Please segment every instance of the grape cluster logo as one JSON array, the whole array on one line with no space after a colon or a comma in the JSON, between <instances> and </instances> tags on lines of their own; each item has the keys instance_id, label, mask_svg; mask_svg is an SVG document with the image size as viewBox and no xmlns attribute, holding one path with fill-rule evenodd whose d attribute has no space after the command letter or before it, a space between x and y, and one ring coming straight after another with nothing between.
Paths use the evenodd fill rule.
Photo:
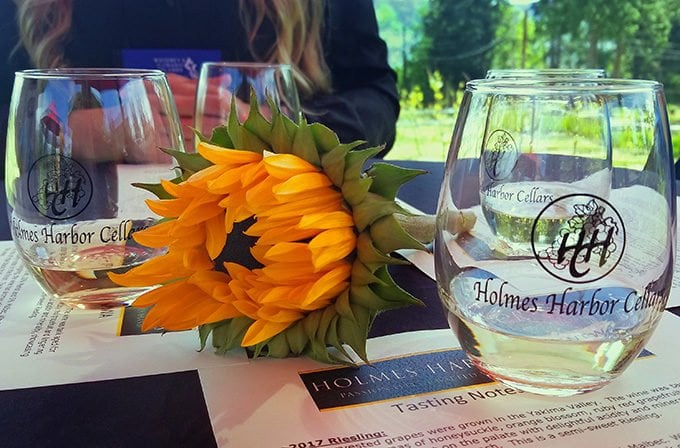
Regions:
<instances>
[{"instance_id":1,"label":"grape cluster logo","mask_svg":"<svg viewBox=\"0 0 680 448\"><path fill-rule=\"evenodd\" d=\"M570 194L558 198L547 205L535 219L532 229L532 247L534 255L544 269L551 275L566 282L583 284L593 282L605 277L615 269L624 254L626 238L625 227L620 214L608 201L590 194ZM555 216L560 214L568 216L550 245L544 249L539 243L540 236L537 228L543 216Z\"/></svg>"},{"instance_id":2,"label":"grape cluster logo","mask_svg":"<svg viewBox=\"0 0 680 448\"><path fill-rule=\"evenodd\" d=\"M510 133L501 129L497 129L490 134L485 145L482 157L486 172L489 177L494 180L501 180L507 178L511 173L517 162L519 154L516 144Z\"/></svg>"},{"instance_id":3,"label":"grape cluster logo","mask_svg":"<svg viewBox=\"0 0 680 448\"><path fill-rule=\"evenodd\" d=\"M72 218L78 215L87 208L92 198L93 192L93 186L90 176L82 165L73 159L62 155L54 154L41 157L31 167L28 174L28 189L30 199L33 205L40 214L50 219L57 220L64 220Z\"/></svg>"}]
</instances>

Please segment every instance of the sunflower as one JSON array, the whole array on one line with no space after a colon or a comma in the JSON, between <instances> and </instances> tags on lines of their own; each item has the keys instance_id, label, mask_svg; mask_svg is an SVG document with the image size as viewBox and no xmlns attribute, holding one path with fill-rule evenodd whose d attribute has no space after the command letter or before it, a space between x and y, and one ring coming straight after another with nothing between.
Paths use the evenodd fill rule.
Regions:
<instances>
[{"instance_id":1,"label":"sunflower","mask_svg":"<svg viewBox=\"0 0 680 448\"><path fill-rule=\"evenodd\" d=\"M394 201L399 186L423 172L378 162L365 172L361 170L366 161L383 148L356 149L365 142L341 143L336 134L322 124L290 121L273 106L271 119L265 119L252 95L250 112L242 124L234 112L226 125L214 129L211 138L200 137L196 155L166 149L178 161L182 174L172 181L162 181L160 185L137 185L154 192L159 199L147 201L148 207L163 218L156 226L134 233L134 240L153 249L167 247L166 253L122 274L110 274L112 281L124 286L154 286L132 304L137 307L150 307L141 329L185 330L199 327L200 347L204 348L210 335L217 352L225 352L241 345L257 355L280 357L303 354L324 362L352 362L347 346L366 361L366 337L378 312L421 302L396 285L386 266L407 263L391 253L400 248L424 249L402 226L409 214Z\"/></svg>"}]
</instances>

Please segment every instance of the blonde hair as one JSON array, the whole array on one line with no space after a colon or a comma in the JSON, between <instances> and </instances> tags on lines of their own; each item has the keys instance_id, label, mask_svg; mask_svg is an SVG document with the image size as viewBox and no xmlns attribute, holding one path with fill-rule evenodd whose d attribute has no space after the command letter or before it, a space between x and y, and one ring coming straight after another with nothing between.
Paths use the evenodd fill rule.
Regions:
<instances>
[{"instance_id":1,"label":"blonde hair","mask_svg":"<svg viewBox=\"0 0 680 448\"><path fill-rule=\"evenodd\" d=\"M250 51L255 60L290 64L293 68L298 88L302 96L310 96L317 92L328 92L331 88L330 73L323 54L321 32L324 11L323 0L240 0L241 18L245 27ZM70 30L72 18L72 0L15 0L17 7L17 17L21 38L20 44L26 49L34 66L40 68L53 68L68 65L64 57L63 47L65 39ZM276 31L276 41L260 55L255 51L255 39L265 19L270 20Z\"/></svg>"},{"instance_id":2,"label":"blonde hair","mask_svg":"<svg viewBox=\"0 0 680 448\"><path fill-rule=\"evenodd\" d=\"M308 96L315 92L330 92L331 84L329 72L323 53L321 34L324 10L323 0L240 0L241 17L248 33L248 41L251 53L257 59L267 62L289 63L294 69L297 84L302 96ZM256 38L265 18L272 22L276 31L276 40L264 54L257 54L255 48Z\"/></svg>"},{"instance_id":3,"label":"blonde hair","mask_svg":"<svg viewBox=\"0 0 680 448\"><path fill-rule=\"evenodd\" d=\"M17 17L21 39L20 43L27 51L32 64L38 68L54 68L66 65L63 52L63 46L64 40L70 29L72 17L72 0L15 0L17 7Z\"/></svg>"}]
</instances>

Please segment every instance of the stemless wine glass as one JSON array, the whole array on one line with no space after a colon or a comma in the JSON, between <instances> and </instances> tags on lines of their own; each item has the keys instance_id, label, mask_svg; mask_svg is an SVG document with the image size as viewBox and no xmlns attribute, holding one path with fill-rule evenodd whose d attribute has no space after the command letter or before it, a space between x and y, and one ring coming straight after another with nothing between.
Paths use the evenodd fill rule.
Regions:
<instances>
[{"instance_id":1,"label":"stemless wine glass","mask_svg":"<svg viewBox=\"0 0 680 448\"><path fill-rule=\"evenodd\" d=\"M280 109L282 113L297 122L300 114L300 104L291 66L285 64L230 62L206 62L201 67L197 89L194 120L196 129L209 138L212 130L217 126L226 124L229 117L233 101L239 119L242 123L248 115L251 91L255 93L263 115L267 116L268 102L272 102Z\"/></svg>"},{"instance_id":2,"label":"stemless wine glass","mask_svg":"<svg viewBox=\"0 0 680 448\"><path fill-rule=\"evenodd\" d=\"M675 187L669 126L662 86L650 80L562 79L483 79L468 83L452 139L438 207L435 247L435 264L439 294L452 329L471 360L489 376L518 389L547 395L566 396L598 389L617 377L641 352L663 313L670 289L676 242ZM475 213L477 220L470 231L462 231L457 218L464 209ZM629 133L617 132L617 142L611 142L612 127L627 128Z\"/></svg>"},{"instance_id":3,"label":"stemless wine glass","mask_svg":"<svg viewBox=\"0 0 680 448\"><path fill-rule=\"evenodd\" d=\"M107 272L122 272L163 252L139 245L130 237L135 231L148 227L157 221L157 216L148 210L144 200L153 197L148 191L134 187L131 183L158 183L160 179L174 177L172 159L159 148L183 149L178 115L164 73L155 70L91 69L28 70L16 73L10 109L6 154L6 186L9 218L13 239L26 265L46 292L71 306L81 308L107 308L127 304L144 290L119 287L109 280Z\"/></svg>"}]
</instances>

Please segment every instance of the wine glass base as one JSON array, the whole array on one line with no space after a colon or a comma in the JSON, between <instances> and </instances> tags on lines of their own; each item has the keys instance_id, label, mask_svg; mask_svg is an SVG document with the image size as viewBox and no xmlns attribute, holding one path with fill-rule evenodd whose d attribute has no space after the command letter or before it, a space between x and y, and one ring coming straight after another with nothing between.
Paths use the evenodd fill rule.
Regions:
<instances>
[{"instance_id":1,"label":"wine glass base","mask_svg":"<svg viewBox=\"0 0 680 448\"><path fill-rule=\"evenodd\" d=\"M93 310L103 310L129 306L137 297L151 289L147 287L143 288L134 287L118 287L120 288L97 289L85 290L79 291L56 297L60 302L74 309Z\"/></svg>"},{"instance_id":2,"label":"wine glass base","mask_svg":"<svg viewBox=\"0 0 680 448\"><path fill-rule=\"evenodd\" d=\"M519 371L512 373L500 373L498 370L490 369L478 360L473 358L472 361L478 369L491 378L512 388L518 390L539 395L557 397L567 397L591 392L602 388L611 382L614 378L610 377L604 378L586 378L580 377L574 378L564 375L557 374L550 376L544 373Z\"/></svg>"}]
</instances>

